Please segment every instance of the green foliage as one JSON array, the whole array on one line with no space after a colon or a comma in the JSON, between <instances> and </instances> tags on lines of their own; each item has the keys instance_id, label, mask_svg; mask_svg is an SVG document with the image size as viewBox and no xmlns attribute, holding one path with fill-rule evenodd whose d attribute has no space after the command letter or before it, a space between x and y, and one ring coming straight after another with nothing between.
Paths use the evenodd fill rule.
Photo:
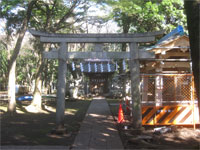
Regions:
<instances>
[{"instance_id":1,"label":"green foliage","mask_svg":"<svg viewBox=\"0 0 200 150\"><path fill-rule=\"evenodd\" d=\"M20 54L17 59L17 65L16 69L17 75L17 79L16 77L17 84L30 86L31 87L33 86L33 82L35 79L36 74L37 72L38 58L38 52L33 50L29 48L25 48L23 49L22 49ZM47 60L45 67L43 72L42 73L42 77L43 81L46 86L51 84L52 82L56 83L57 79L57 73L58 61L56 60Z\"/></svg>"},{"instance_id":2,"label":"green foliage","mask_svg":"<svg viewBox=\"0 0 200 150\"><path fill-rule=\"evenodd\" d=\"M57 78L58 70L57 72L58 68L58 60L48 59L50 60L46 60L48 61L44 63L46 64L44 70L42 74L42 79L44 83L45 87L48 87L54 83L57 83Z\"/></svg>"},{"instance_id":3,"label":"green foliage","mask_svg":"<svg viewBox=\"0 0 200 150\"><path fill-rule=\"evenodd\" d=\"M8 34L10 34L15 31L20 29L23 19L26 15L26 9L28 2L28 0L1 0L0 5L0 14L1 18L6 19L6 29Z\"/></svg>"},{"instance_id":4,"label":"green foliage","mask_svg":"<svg viewBox=\"0 0 200 150\"><path fill-rule=\"evenodd\" d=\"M8 70L7 69L8 64L7 57L8 59L8 54L6 49L4 45L0 43L0 90L2 87L5 91L4 87L5 89L7 82L7 74Z\"/></svg>"},{"instance_id":5,"label":"green foliage","mask_svg":"<svg viewBox=\"0 0 200 150\"><path fill-rule=\"evenodd\" d=\"M121 28L123 33L134 32L146 32L162 30L164 29L167 33L179 25L183 25L186 29L186 18L183 9L183 1L181 0L146 0L142 1L138 0L99 0L99 4L105 5L106 4L110 6L113 10L111 14L111 16L118 24Z\"/></svg>"},{"instance_id":6,"label":"green foliage","mask_svg":"<svg viewBox=\"0 0 200 150\"><path fill-rule=\"evenodd\" d=\"M20 54L18 58L17 59L16 69L17 71L17 76L16 80L18 84L25 85L27 85L32 86L32 82L34 78L34 76L36 72L37 60L37 56L33 50L26 48L27 49L22 49Z\"/></svg>"}]
</instances>

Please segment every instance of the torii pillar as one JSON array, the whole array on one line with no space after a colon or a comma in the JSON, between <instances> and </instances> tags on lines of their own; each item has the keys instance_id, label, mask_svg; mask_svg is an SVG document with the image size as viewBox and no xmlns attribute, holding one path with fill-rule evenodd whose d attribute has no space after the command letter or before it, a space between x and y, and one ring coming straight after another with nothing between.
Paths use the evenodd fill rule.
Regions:
<instances>
[{"instance_id":1,"label":"torii pillar","mask_svg":"<svg viewBox=\"0 0 200 150\"><path fill-rule=\"evenodd\" d=\"M56 118L56 130L65 130L64 126L65 108L65 98L66 80L66 75L67 69L66 56L68 48L67 44L63 42L61 43L60 44L60 49L58 51L58 61L59 59L58 74L57 91L57 95Z\"/></svg>"},{"instance_id":2,"label":"torii pillar","mask_svg":"<svg viewBox=\"0 0 200 150\"><path fill-rule=\"evenodd\" d=\"M142 123L142 117L141 104L140 87L140 72L139 55L138 44L136 43L129 43L130 53L130 68L131 88L132 106L133 127L136 129L140 129L142 126L141 121Z\"/></svg>"}]
</instances>

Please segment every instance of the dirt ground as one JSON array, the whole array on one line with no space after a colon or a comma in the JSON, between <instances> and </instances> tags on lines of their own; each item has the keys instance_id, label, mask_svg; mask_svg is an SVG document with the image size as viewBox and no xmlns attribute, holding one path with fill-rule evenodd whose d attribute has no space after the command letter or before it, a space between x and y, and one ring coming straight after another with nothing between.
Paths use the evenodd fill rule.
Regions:
<instances>
[{"instance_id":1,"label":"dirt ground","mask_svg":"<svg viewBox=\"0 0 200 150\"><path fill-rule=\"evenodd\" d=\"M176 149L196 149L200 150L200 128L194 129L190 127L176 126L165 126L161 128L159 127L143 127L141 131L135 130L132 128L130 124L128 125L129 124L122 125L124 124L118 124L118 128L120 132L121 137L124 144L125 149ZM159 131L155 131L155 129L163 129Z\"/></svg>"},{"instance_id":2,"label":"dirt ground","mask_svg":"<svg viewBox=\"0 0 200 150\"><path fill-rule=\"evenodd\" d=\"M49 114L35 114L29 113L19 114L14 117L8 117L2 109L0 109L1 133L1 145L67 145L71 145L78 131L80 124L89 105L90 101L76 101L72 102L68 102L68 115L66 119L67 128L69 129L72 134L70 135L53 135L49 133L55 126L55 113L49 112ZM135 130L131 127L131 123L127 122L124 124L118 124L117 122L116 115L113 114L117 126L119 130L122 141L124 145L125 149L162 149L195 149L200 150L200 126L195 131L192 127L174 126L167 126L161 130L159 130L163 133L155 132L155 128L160 128L158 127L154 127L144 126L141 131ZM118 105L113 105L113 110L117 112L118 108Z\"/></svg>"},{"instance_id":3,"label":"dirt ground","mask_svg":"<svg viewBox=\"0 0 200 150\"><path fill-rule=\"evenodd\" d=\"M195 149L200 150L200 126L197 126L195 131L192 126L143 126L141 131L135 130L132 126L132 125L130 117L124 114L125 123L119 124L117 123L118 115L119 104L119 100L109 99L108 102L110 106L111 110L111 112L118 128L122 141L124 145L125 149L162 149L160 150L167 149L181 149L179 150L185 149L192 150L190 149ZM160 129L160 132L154 130L157 130ZM159 128L162 127L161 129Z\"/></svg>"}]
</instances>

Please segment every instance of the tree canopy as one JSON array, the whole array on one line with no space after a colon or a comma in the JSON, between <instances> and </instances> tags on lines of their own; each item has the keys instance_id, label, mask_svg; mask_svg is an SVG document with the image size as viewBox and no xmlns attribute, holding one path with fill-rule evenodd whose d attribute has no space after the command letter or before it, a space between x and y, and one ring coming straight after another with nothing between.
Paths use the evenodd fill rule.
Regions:
<instances>
[{"instance_id":1,"label":"tree canopy","mask_svg":"<svg viewBox=\"0 0 200 150\"><path fill-rule=\"evenodd\" d=\"M106 5L110 6L112 10L110 16L112 18L116 21L121 28L123 33L132 32L145 32L162 30L164 29L167 33L179 25L183 25L186 29L186 18L184 12L183 0L164 0L160 1L156 0L146 0L142 1L134 0L98 0L98 3L102 5Z\"/></svg>"}]
</instances>

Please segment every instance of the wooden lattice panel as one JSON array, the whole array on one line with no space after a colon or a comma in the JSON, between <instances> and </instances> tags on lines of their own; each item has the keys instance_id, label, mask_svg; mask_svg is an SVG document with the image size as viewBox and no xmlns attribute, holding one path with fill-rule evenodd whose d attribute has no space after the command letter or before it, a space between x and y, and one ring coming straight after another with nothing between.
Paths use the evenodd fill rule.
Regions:
<instances>
[{"instance_id":1,"label":"wooden lattice panel","mask_svg":"<svg viewBox=\"0 0 200 150\"><path fill-rule=\"evenodd\" d=\"M142 101L146 101L144 102L151 101L155 101L156 97L156 95L160 95L159 100L160 101L166 102L173 101L189 101L193 99L197 100L196 92L194 88L193 86L192 88L192 75L188 74L189 75L180 75L176 74L178 75L144 75L141 76L142 82L143 83L142 86L141 90L142 94ZM158 76L160 77L160 81L156 81L156 79ZM156 82L160 82L159 88L156 84ZM195 91L194 93L193 90L194 90ZM155 90L158 89L160 90Z\"/></svg>"}]
</instances>

